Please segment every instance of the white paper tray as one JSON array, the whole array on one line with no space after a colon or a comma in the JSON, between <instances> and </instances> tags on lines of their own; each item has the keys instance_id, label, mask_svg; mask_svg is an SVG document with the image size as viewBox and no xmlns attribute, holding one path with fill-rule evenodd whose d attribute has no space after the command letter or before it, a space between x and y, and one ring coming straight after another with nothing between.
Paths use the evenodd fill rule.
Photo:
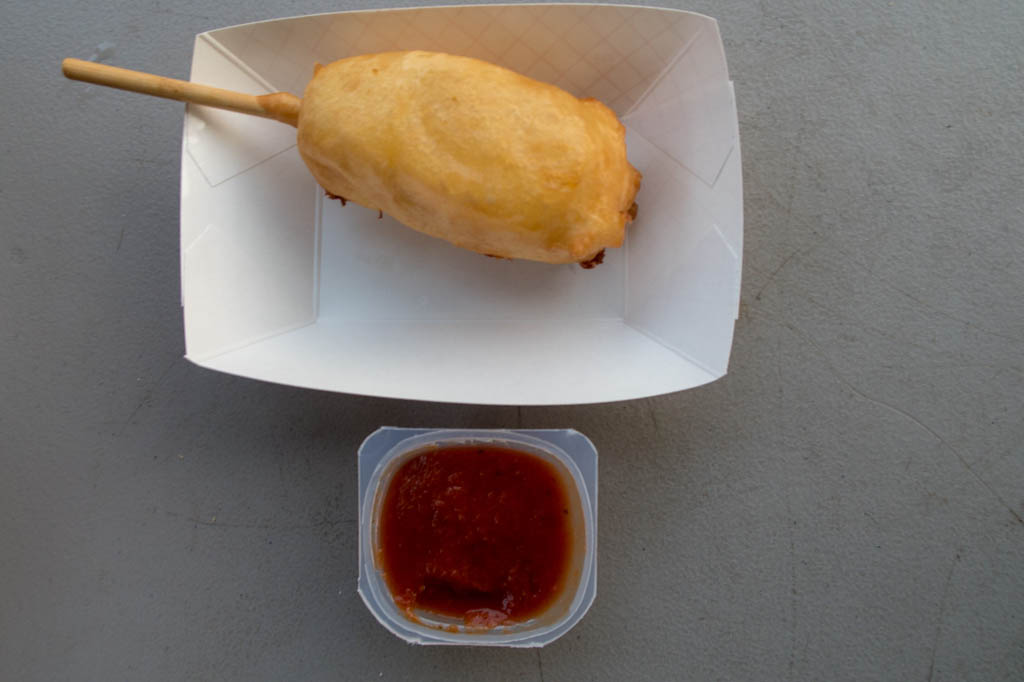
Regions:
<instances>
[{"instance_id":1,"label":"white paper tray","mask_svg":"<svg viewBox=\"0 0 1024 682\"><path fill-rule=\"evenodd\" d=\"M267 381L348 393L450 402L529 405L584 403L631 399L692 388L725 374L739 299L742 245L742 181L735 101L716 21L702 15L665 9L581 4L452 7L334 13L242 25L199 34L195 42L191 80L254 93L288 90L301 95L316 64L357 54L402 49L427 49L480 57L610 104L626 125L629 159L644 175L637 220L628 227L626 247L608 251L604 264L594 269L489 259L417 233L374 211L325 199L298 156L293 128L275 122L191 105L186 113L181 174L181 269L187 357L200 366Z\"/></svg>"}]
</instances>

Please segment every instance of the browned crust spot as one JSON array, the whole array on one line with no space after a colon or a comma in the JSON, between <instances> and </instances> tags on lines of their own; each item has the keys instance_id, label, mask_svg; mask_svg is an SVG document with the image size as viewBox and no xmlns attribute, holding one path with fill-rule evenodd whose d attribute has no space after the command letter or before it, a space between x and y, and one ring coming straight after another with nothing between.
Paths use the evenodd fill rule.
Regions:
<instances>
[{"instance_id":1,"label":"browned crust spot","mask_svg":"<svg viewBox=\"0 0 1024 682\"><path fill-rule=\"evenodd\" d=\"M585 269L591 269L598 265L603 263L605 252L604 248L589 259L580 262L579 265Z\"/></svg>"},{"instance_id":2,"label":"browned crust spot","mask_svg":"<svg viewBox=\"0 0 1024 682\"><path fill-rule=\"evenodd\" d=\"M324 191L326 196L331 199L339 200L344 207L348 201L345 197L331 193L330 191L325 189Z\"/></svg>"}]
</instances>

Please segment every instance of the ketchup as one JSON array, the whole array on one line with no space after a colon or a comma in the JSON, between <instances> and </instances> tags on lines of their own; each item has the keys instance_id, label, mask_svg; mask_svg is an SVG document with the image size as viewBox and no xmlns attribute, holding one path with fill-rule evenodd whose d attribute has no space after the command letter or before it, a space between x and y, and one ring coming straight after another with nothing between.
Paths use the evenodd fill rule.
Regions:
<instances>
[{"instance_id":1,"label":"ketchup","mask_svg":"<svg viewBox=\"0 0 1024 682\"><path fill-rule=\"evenodd\" d=\"M570 550L570 512L567 492L555 467L538 456L505 448L486 446L458 446L423 452L404 463L394 475L384 496L379 522L379 556L387 584L398 606L409 613L416 608L463 619L467 625L488 627L528 619L544 610L558 595L565 578Z\"/></svg>"}]
</instances>

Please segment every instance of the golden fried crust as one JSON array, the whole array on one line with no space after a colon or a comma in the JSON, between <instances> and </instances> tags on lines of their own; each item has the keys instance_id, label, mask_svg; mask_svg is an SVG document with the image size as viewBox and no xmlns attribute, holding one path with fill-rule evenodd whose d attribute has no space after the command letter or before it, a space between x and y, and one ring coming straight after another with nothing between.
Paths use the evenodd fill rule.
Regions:
<instances>
[{"instance_id":1,"label":"golden fried crust","mask_svg":"<svg viewBox=\"0 0 1024 682\"><path fill-rule=\"evenodd\" d=\"M474 58L417 51L366 55L337 61L321 68L307 88L299 116L298 149L315 178L328 192L387 213L412 228L480 253L554 263L582 262L606 247L620 247L641 175L626 160L624 129L611 110L594 99L581 100L560 89Z\"/></svg>"}]
</instances>

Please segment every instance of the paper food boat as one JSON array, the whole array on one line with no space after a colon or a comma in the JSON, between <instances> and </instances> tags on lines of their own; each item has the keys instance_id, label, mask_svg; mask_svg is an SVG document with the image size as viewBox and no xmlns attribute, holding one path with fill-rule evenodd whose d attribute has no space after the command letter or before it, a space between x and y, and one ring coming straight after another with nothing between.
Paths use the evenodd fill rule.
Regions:
<instances>
[{"instance_id":1,"label":"paper food boat","mask_svg":"<svg viewBox=\"0 0 1024 682\"><path fill-rule=\"evenodd\" d=\"M315 65L362 53L421 48L481 58L609 104L626 124L629 160L644 174L637 220L627 227L627 245L607 252L604 264L594 269L490 259L418 233L365 208L326 199L297 154L294 128L271 121L191 105L186 112L181 173L181 271L187 357L200 366L251 378L330 391L449 402L531 405L585 403L631 399L691 388L721 377L727 368L739 298L742 245L741 163L734 94L716 21L702 15L666 9L578 4L562 5L471 6L335 13L248 24L199 34L195 42L191 80L255 94L285 90L301 95Z\"/></svg>"}]
</instances>

